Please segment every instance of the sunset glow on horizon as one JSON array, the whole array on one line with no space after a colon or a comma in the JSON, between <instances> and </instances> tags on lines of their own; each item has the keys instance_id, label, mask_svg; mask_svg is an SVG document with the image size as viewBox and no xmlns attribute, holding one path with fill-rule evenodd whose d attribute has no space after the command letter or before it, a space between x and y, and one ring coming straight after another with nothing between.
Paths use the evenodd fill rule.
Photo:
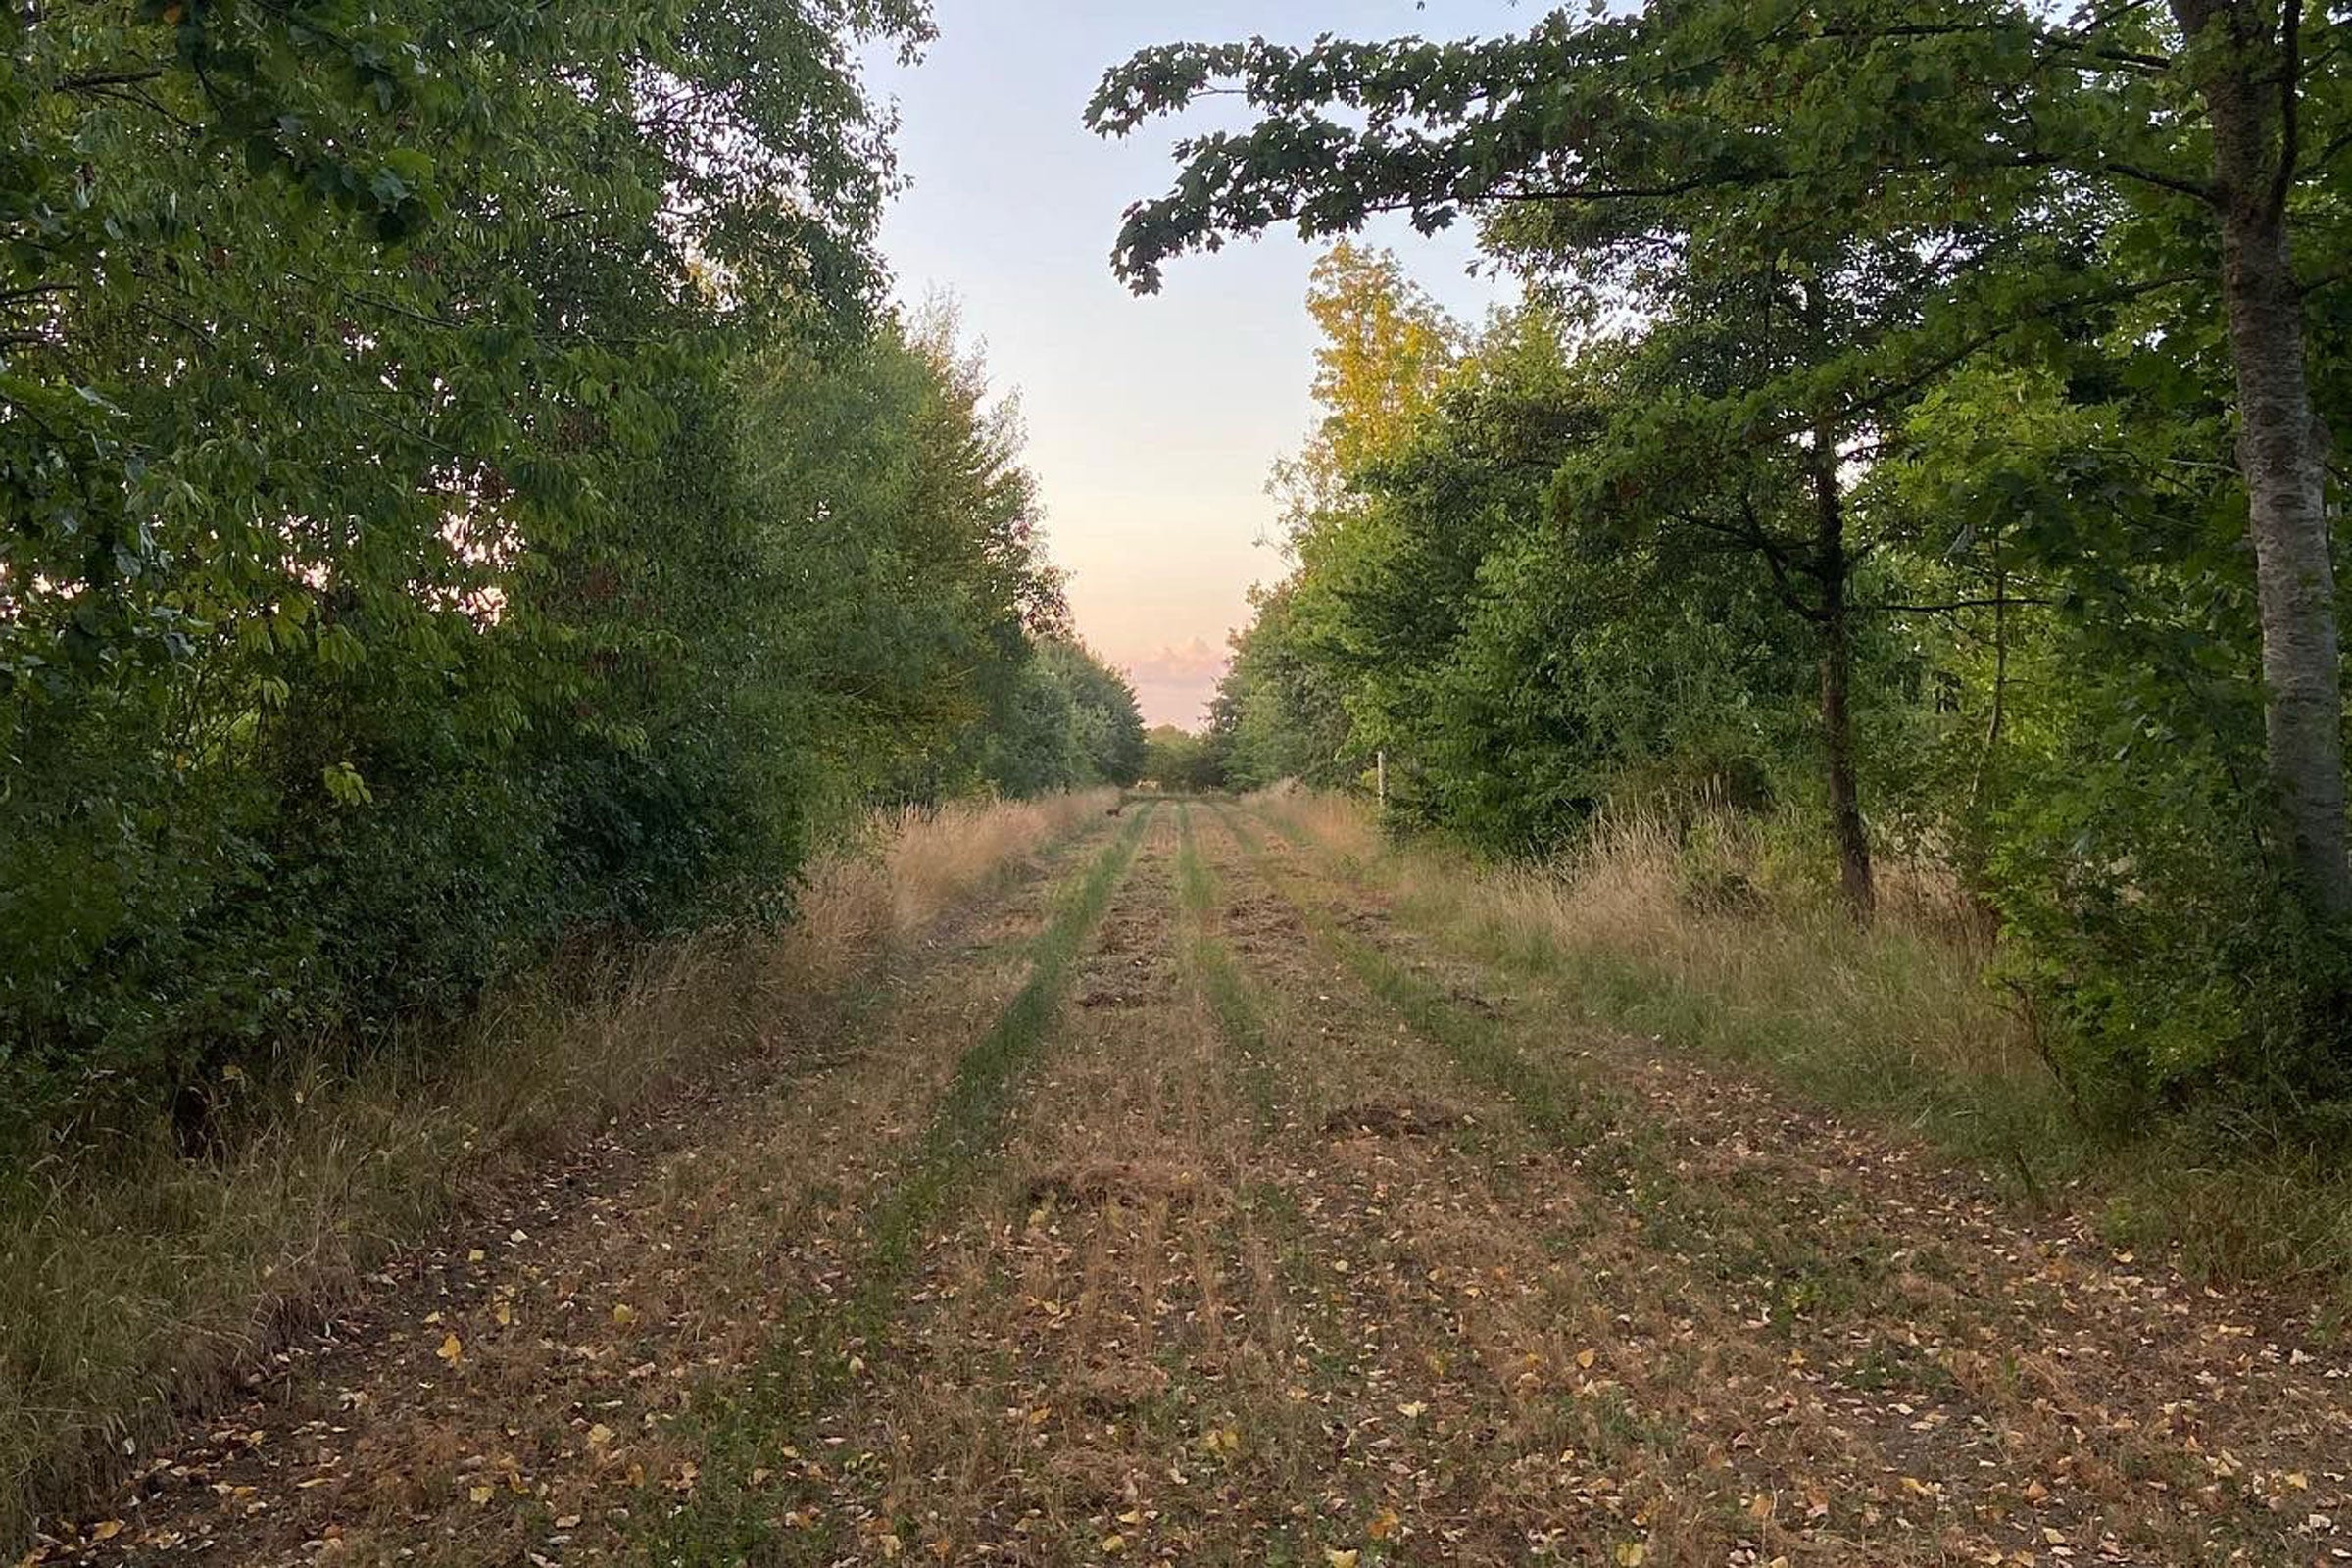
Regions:
<instances>
[{"instance_id":1,"label":"sunset glow on horizon","mask_svg":"<svg viewBox=\"0 0 2352 1568\"><path fill-rule=\"evenodd\" d=\"M900 164L910 184L888 215L881 239L906 303L949 295L1002 388L1019 397L1045 506L1048 554L1067 574L1078 635L1134 680L1148 723L1203 727L1231 630L1247 622L1250 586L1284 575L1266 479L1273 463L1298 446L1311 425L1314 332L1303 303L1315 250L1287 235L1172 265L1162 294L1137 299L1112 278L1107 257L1126 204L1164 189L1173 172L1166 127L1119 143L1098 140L1082 125L1083 107L1103 72L1140 48L1179 37L1458 35L1505 30L1520 14L1502 0L1414 6L1411 0L1325 0L1274 8L1223 0L1080 5L1064 0L942 0L937 40L916 67L877 66L874 84L900 102ZM1454 313L1475 320L1501 294L1497 284L1464 273L1475 253L1467 226L1425 240L1399 220L1371 226L1366 240L1396 249L1408 270Z\"/></svg>"}]
</instances>

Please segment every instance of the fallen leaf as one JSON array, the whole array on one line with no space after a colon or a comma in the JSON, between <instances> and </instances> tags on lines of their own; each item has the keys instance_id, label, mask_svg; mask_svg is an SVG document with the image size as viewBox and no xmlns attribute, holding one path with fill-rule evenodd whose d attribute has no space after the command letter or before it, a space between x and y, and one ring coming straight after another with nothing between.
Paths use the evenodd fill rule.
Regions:
<instances>
[{"instance_id":1,"label":"fallen leaf","mask_svg":"<svg viewBox=\"0 0 2352 1568\"><path fill-rule=\"evenodd\" d=\"M454 1366L462 1359L463 1346L459 1337L454 1332L447 1335L435 1354L446 1363Z\"/></svg>"}]
</instances>

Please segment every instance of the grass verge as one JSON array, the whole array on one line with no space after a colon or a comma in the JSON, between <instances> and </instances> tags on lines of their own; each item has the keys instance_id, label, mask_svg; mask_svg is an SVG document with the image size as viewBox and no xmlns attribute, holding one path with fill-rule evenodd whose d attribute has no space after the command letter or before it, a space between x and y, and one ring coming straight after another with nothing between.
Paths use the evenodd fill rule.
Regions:
<instances>
[{"instance_id":1,"label":"grass verge","mask_svg":"<svg viewBox=\"0 0 2352 1568\"><path fill-rule=\"evenodd\" d=\"M1863 929L1811 900L1777 895L1769 875L1726 875L1768 858L1768 850L1728 825L1682 836L1645 822L1601 832L1583 853L1544 867L1491 867L1432 843L1387 844L1369 808L1344 798L1300 793L1262 801L1260 814L1292 841L1395 894L1397 916L1461 956L1509 975L1559 1012L1763 1072L1836 1110L1905 1128L1992 1176L2029 1203L2084 1213L2116 1247L2172 1247L2186 1272L2217 1281L2284 1284L2320 1291L2339 1327L2352 1303L2352 1175L2341 1154L2292 1138L2224 1137L2192 1118L2114 1129L2083 1121L2036 1050L2029 1025L1984 978L1991 953L1968 911L1932 874L1896 875L1882 918Z\"/></svg>"},{"instance_id":2,"label":"grass verge","mask_svg":"<svg viewBox=\"0 0 2352 1568\"><path fill-rule=\"evenodd\" d=\"M868 986L944 912L988 891L1057 842L1102 819L1106 792L1038 802L956 808L885 821L812 869L795 922L778 933L707 933L618 956L586 988L542 980L509 989L453 1038L445 1033L354 1068L323 1054L250 1091L233 1144L205 1159L182 1157L164 1129L82 1148L61 1143L0 1175L0 1544L20 1537L37 1515L132 1459L183 1410L215 1401L289 1333L347 1299L385 1257L546 1160L726 1062L776 1050Z\"/></svg>"},{"instance_id":3,"label":"grass verge","mask_svg":"<svg viewBox=\"0 0 2352 1568\"><path fill-rule=\"evenodd\" d=\"M1217 894L1214 872L1200 853L1189 806L1180 809L1177 877L1181 953L1225 1043L1237 1054L1243 1066L1242 1083L1262 1130L1269 1130L1279 1121L1279 1089L1271 1059L1272 1051L1261 1006L1228 947L1212 930Z\"/></svg>"}]
</instances>

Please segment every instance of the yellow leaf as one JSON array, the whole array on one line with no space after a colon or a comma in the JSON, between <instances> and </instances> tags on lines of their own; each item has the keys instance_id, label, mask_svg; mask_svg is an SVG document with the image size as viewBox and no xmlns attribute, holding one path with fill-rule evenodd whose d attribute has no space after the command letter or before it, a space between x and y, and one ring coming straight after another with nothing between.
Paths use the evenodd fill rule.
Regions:
<instances>
[{"instance_id":1,"label":"yellow leaf","mask_svg":"<svg viewBox=\"0 0 2352 1568\"><path fill-rule=\"evenodd\" d=\"M625 1303L614 1305L612 1315L615 1324L624 1326L634 1323L638 1316L633 1308Z\"/></svg>"},{"instance_id":2,"label":"yellow leaf","mask_svg":"<svg viewBox=\"0 0 2352 1568\"><path fill-rule=\"evenodd\" d=\"M102 1542L112 1539L122 1531L124 1527L123 1522L118 1519L110 1519L91 1526L90 1533L92 1539Z\"/></svg>"},{"instance_id":3,"label":"yellow leaf","mask_svg":"<svg viewBox=\"0 0 2352 1568\"><path fill-rule=\"evenodd\" d=\"M494 1493L494 1488L486 1484L477 1484L470 1489L469 1495L472 1502L477 1506L486 1504L491 1498Z\"/></svg>"},{"instance_id":4,"label":"yellow leaf","mask_svg":"<svg viewBox=\"0 0 2352 1568\"><path fill-rule=\"evenodd\" d=\"M1760 1493L1752 1496L1747 1506L1747 1511L1751 1517L1759 1521L1768 1520L1774 1512L1775 1502L1772 1494Z\"/></svg>"},{"instance_id":5,"label":"yellow leaf","mask_svg":"<svg viewBox=\"0 0 2352 1568\"><path fill-rule=\"evenodd\" d=\"M1353 1548L1346 1549L1327 1548L1324 1553L1328 1568L1356 1568L1359 1557L1359 1551Z\"/></svg>"},{"instance_id":6,"label":"yellow leaf","mask_svg":"<svg viewBox=\"0 0 2352 1568\"><path fill-rule=\"evenodd\" d=\"M459 1337L454 1333L449 1333L435 1353L445 1362L453 1366L459 1362L463 1353L463 1346Z\"/></svg>"},{"instance_id":7,"label":"yellow leaf","mask_svg":"<svg viewBox=\"0 0 2352 1568\"><path fill-rule=\"evenodd\" d=\"M591 1427L587 1436L590 1444L595 1446L601 1446L609 1444L615 1435L612 1429L600 1422Z\"/></svg>"},{"instance_id":8,"label":"yellow leaf","mask_svg":"<svg viewBox=\"0 0 2352 1568\"><path fill-rule=\"evenodd\" d=\"M478 1263L485 1260L486 1254L482 1249L475 1248L469 1250L466 1260L470 1263Z\"/></svg>"},{"instance_id":9,"label":"yellow leaf","mask_svg":"<svg viewBox=\"0 0 2352 1568\"><path fill-rule=\"evenodd\" d=\"M1577 1365L1583 1369L1590 1369L1596 1363L1597 1355L1594 1349L1589 1348L1579 1351L1576 1357Z\"/></svg>"},{"instance_id":10,"label":"yellow leaf","mask_svg":"<svg viewBox=\"0 0 2352 1568\"><path fill-rule=\"evenodd\" d=\"M1385 1508L1367 1525L1366 1534L1373 1541L1384 1541L1393 1536L1401 1520L1394 1509Z\"/></svg>"},{"instance_id":11,"label":"yellow leaf","mask_svg":"<svg viewBox=\"0 0 2352 1568\"><path fill-rule=\"evenodd\" d=\"M2023 1494L2026 1501L2037 1503L2049 1497L2049 1489L2037 1478L2029 1483Z\"/></svg>"},{"instance_id":12,"label":"yellow leaf","mask_svg":"<svg viewBox=\"0 0 2352 1568\"><path fill-rule=\"evenodd\" d=\"M1126 1544L1124 1537L1116 1532L1103 1537L1100 1543L1100 1548L1105 1555L1115 1555L1124 1550Z\"/></svg>"},{"instance_id":13,"label":"yellow leaf","mask_svg":"<svg viewBox=\"0 0 2352 1568\"><path fill-rule=\"evenodd\" d=\"M1409 1418L1417 1418L1426 1412L1428 1407L1424 1401L1412 1401L1397 1405L1397 1412Z\"/></svg>"},{"instance_id":14,"label":"yellow leaf","mask_svg":"<svg viewBox=\"0 0 2352 1568\"><path fill-rule=\"evenodd\" d=\"M494 1316L497 1323L503 1327L512 1324L512 1312L508 1303L501 1301L494 1307Z\"/></svg>"},{"instance_id":15,"label":"yellow leaf","mask_svg":"<svg viewBox=\"0 0 2352 1568\"><path fill-rule=\"evenodd\" d=\"M1627 1543L1616 1547L1613 1557L1620 1568L1641 1568L1646 1560L1646 1546L1639 1543Z\"/></svg>"}]
</instances>

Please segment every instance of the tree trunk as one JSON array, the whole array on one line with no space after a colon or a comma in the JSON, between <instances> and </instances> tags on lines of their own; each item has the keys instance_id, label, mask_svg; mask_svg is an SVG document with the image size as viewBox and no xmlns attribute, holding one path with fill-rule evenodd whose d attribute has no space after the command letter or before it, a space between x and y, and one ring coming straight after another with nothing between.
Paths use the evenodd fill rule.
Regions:
<instances>
[{"instance_id":1,"label":"tree trunk","mask_svg":"<svg viewBox=\"0 0 2352 1568\"><path fill-rule=\"evenodd\" d=\"M2255 556L2265 689L2268 768L2280 823L2287 870L2299 896L2324 918L2352 915L2352 855L2348 855L2340 653L2323 462L2325 438L2309 393L2300 289L2294 277L2283 199L2290 180L2292 152L2276 81L2295 51L2279 49L2245 0L2175 0L2176 17L2205 51L2197 84L2209 112L2223 240L2222 295L2237 386L2237 456L2249 502L2248 531Z\"/></svg>"},{"instance_id":2,"label":"tree trunk","mask_svg":"<svg viewBox=\"0 0 2352 1568\"><path fill-rule=\"evenodd\" d=\"M1850 563L1844 536L1845 514L1837 473L1838 452L1827 430L1816 430L1809 467L1816 505L1817 526L1813 570L1821 587L1820 624L1822 636L1821 704L1824 753L1834 838L1838 851L1842 893L1855 918L1867 920L1875 908L1875 886L1869 838L1860 808L1850 698L1852 666L1851 614L1847 594Z\"/></svg>"}]
</instances>

